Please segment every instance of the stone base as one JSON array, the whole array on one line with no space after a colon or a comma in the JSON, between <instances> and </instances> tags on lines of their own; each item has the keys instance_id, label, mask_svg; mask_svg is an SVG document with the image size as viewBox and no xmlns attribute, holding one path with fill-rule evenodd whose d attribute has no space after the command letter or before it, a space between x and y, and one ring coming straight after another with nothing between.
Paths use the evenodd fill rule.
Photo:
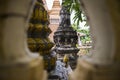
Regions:
<instances>
[{"instance_id":1,"label":"stone base","mask_svg":"<svg viewBox=\"0 0 120 80\"><path fill-rule=\"evenodd\" d=\"M75 70L70 76L70 80L120 80L120 64L118 64L112 63L114 64L99 65L93 64L84 60L78 60L78 64L76 69Z\"/></svg>"},{"instance_id":2,"label":"stone base","mask_svg":"<svg viewBox=\"0 0 120 80\"><path fill-rule=\"evenodd\" d=\"M28 61L24 62L20 62L15 64L11 63L13 64L8 64L6 65L0 64L0 80L45 80L46 76L46 72L43 70L43 66L42 63L43 65L42 58L38 57L39 58L33 58Z\"/></svg>"}]
</instances>

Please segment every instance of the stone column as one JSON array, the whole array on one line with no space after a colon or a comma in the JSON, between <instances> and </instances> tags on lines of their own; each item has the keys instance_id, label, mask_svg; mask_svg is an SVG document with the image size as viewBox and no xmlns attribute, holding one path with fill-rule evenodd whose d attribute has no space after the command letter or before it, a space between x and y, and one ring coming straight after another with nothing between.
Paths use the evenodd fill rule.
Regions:
<instances>
[{"instance_id":1,"label":"stone column","mask_svg":"<svg viewBox=\"0 0 120 80\"><path fill-rule=\"evenodd\" d=\"M29 14L31 8L34 3L34 1L32 0L1 0L0 3L0 80L43 80L44 76L43 65L42 59L38 54L34 54L30 53L28 49L27 48L26 37L26 33L25 29L26 22L28 18L27 18Z\"/></svg>"},{"instance_id":2,"label":"stone column","mask_svg":"<svg viewBox=\"0 0 120 80\"><path fill-rule=\"evenodd\" d=\"M102 64L111 63L113 59L114 49L114 43L115 45L114 40L115 40L114 37L114 33L112 23L110 16L110 14L108 10L107 5L105 1L106 0L98 1L93 0L91 1L90 1L87 0L83 1L85 9L86 9L86 13L88 16L89 22L91 26L90 29L92 32L91 37L92 35L93 47L93 52L92 50L93 56L93 61L96 63Z\"/></svg>"},{"instance_id":3,"label":"stone column","mask_svg":"<svg viewBox=\"0 0 120 80\"><path fill-rule=\"evenodd\" d=\"M74 80L79 80L77 79L86 80L120 80L119 74L120 72L120 40L120 35L119 37L120 31L120 14L120 1L118 0L80 0L81 2L81 4L85 11L87 15L88 19L89 22L91 26L92 36L92 40L94 44L92 49L91 52L93 55L92 57L88 58L79 59L78 62L77 68L73 74L71 75L71 79Z\"/></svg>"},{"instance_id":4,"label":"stone column","mask_svg":"<svg viewBox=\"0 0 120 80\"><path fill-rule=\"evenodd\" d=\"M113 61L118 62L116 63L120 63L120 34L119 36L120 32L120 26L119 28L120 24L120 14L119 16L120 12L120 1L118 0L113 0L115 1L110 0L106 0L107 4L106 4L108 7L109 12L110 10L110 14L112 21L113 26L115 41L115 47L114 45L115 49L114 52Z\"/></svg>"}]
</instances>

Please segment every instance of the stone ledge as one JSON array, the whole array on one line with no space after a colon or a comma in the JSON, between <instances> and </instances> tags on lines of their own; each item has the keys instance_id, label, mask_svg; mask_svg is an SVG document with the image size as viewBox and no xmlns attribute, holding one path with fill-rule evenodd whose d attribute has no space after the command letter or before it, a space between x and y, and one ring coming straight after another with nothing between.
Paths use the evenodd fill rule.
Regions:
<instances>
[{"instance_id":1,"label":"stone ledge","mask_svg":"<svg viewBox=\"0 0 120 80\"><path fill-rule=\"evenodd\" d=\"M43 64L42 66L43 63L42 58L38 57L39 58L32 58L30 61L23 63L20 62L13 65L8 65L4 67L2 66L0 66L0 80L45 80L46 77L47 79L46 73L43 69Z\"/></svg>"},{"instance_id":2,"label":"stone ledge","mask_svg":"<svg viewBox=\"0 0 120 80\"><path fill-rule=\"evenodd\" d=\"M119 69L120 65L120 64L114 64L100 65L93 64L84 60L78 60L78 64L76 69L75 70L70 76L70 80L120 80L120 76L119 71L120 73L120 67Z\"/></svg>"},{"instance_id":3,"label":"stone ledge","mask_svg":"<svg viewBox=\"0 0 120 80\"><path fill-rule=\"evenodd\" d=\"M32 0L1 0L0 3L0 15L3 14L12 14L10 13L14 14L25 15L28 13L28 9L32 6L31 2L32 4Z\"/></svg>"}]
</instances>

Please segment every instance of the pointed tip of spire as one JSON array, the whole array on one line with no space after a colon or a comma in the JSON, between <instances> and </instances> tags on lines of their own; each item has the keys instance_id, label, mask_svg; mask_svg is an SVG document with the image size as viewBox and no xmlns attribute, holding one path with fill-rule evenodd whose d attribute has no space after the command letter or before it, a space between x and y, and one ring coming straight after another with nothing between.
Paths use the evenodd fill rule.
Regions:
<instances>
[{"instance_id":1,"label":"pointed tip of spire","mask_svg":"<svg viewBox=\"0 0 120 80\"><path fill-rule=\"evenodd\" d=\"M53 3L52 9L53 8L59 6L60 6L60 1L58 0L54 0Z\"/></svg>"}]
</instances>

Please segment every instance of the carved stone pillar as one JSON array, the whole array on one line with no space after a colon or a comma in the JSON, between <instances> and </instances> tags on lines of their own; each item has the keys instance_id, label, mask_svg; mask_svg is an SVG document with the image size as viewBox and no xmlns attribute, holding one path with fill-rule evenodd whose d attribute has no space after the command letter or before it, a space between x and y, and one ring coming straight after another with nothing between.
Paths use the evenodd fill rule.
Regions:
<instances>
[{"instance_id":1,"label":"carved stone pillar","mask_svg":"<svg viewBox=\"0 0 120 80\"><path fill-rule=\"evenodd\" d=\"M93 57L80 59L79 58L77 67L75 71L71 76L71 79L74 80L79 80L77 79L86 80L120 80L120 44L120 35L119 37L120 31L120 21L120 1L118 0L86 0L80 0L81 2L82 7L84 8L88 18L89 22L91 26L90 28L92 32L92 40L94 44L92 49L90 52L94 55L92 56Z\"/></svg>"},{"instance_id":2,"label":"carved stone pillar","mask_svg":"<svg viewBox=\"0 0 120 80\"><path fill-rule=\"evenodd\" d=\"M32 0L0 0L0 80L41 80L45 79L45 73L43 69L43 63L42 58L37 55L39 54L34 54L30 53L28 49L27 50L26 35L25 29L26 29L25 25L26 25L27 18L29 14L28 14L31 8L34 3L34 1Z\"/></svg>"}]
</instances>

